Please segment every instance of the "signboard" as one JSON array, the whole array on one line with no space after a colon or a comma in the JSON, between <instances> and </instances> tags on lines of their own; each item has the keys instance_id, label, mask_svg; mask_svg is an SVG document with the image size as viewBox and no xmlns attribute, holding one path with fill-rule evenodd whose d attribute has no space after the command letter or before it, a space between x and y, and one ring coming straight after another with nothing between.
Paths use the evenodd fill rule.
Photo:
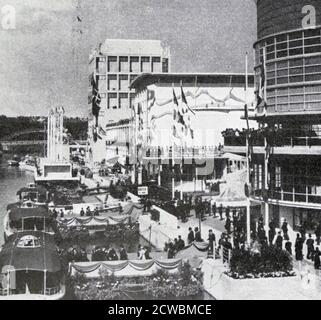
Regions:
<instances>
[{"instance_id":1,"label":"signboard","mask_svg":"<svg viewBox=\"0 0 321 320\"><path fill-rule=\"evenodd\" d=\"M141 196L148 195L148 186L139 186L138 189L138 195Z\"/></svg>"}]
</instances>

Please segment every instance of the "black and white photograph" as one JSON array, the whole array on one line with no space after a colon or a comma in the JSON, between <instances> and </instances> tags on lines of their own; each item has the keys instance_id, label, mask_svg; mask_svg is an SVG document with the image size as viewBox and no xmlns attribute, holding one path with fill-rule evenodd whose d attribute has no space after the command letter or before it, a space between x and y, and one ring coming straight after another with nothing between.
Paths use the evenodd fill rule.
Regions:
<instances>
[{"instance_id":1,"label":"black and white photograph","mask_svg":"<svg viewBox=\"0 0 321 320\"><path fill-rule=\"evenodd\" d=\"M147 310L126 306L127 301L164 301L160 314L179 311L210 315L214 300L321 300L321 0L0 0L0 300L102 300L115 305L106 313L140 318ZM178 302L201 303L198 308L185 310ZM175 308L165 311L166 300Z\"/></svg>"}]
</instances>

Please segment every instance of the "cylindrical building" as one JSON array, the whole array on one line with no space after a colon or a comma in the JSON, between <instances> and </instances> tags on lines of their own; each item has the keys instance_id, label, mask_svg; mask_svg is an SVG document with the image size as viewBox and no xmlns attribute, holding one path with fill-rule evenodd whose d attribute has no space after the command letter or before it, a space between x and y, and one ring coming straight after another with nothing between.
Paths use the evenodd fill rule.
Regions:
<instances>
[{"instance_id":1,"label":"cylindrical building","mask_svg":"<svg viewBox=\"0 0 321 320\"><path fill-rule=\"evenodd\" d=\"M254 44L255 54L255 75L257 99L256 120L261 124L257 136L252 135L253 153L251 166L252 194L252 200L262 204L261 211L265 216L265 222L270 223L273 219L278 226L286 219L289 224L291 231L312 232L321 224L321 0L257 0L258 41Z\"/></svg>"}]
</instances>

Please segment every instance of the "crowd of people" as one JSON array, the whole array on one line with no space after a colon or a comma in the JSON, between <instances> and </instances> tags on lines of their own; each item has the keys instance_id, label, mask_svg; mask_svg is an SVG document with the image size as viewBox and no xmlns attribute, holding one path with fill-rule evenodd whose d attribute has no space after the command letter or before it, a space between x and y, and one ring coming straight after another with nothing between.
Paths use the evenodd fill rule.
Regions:
<instances>
[{"instance_id":1,"label":"crowd of people","mask_svg":"<svg viewBox=\"0 0 321 320\"><path fill-rule=\"evenodd\" d=\"M119 256L118 256L116 251L112 246L108 245L105 247L99 247L94 249L92 253L92 257L91 260L94 261L111 261L124 260L128 260L128 255L125 249L124 245L121 245L119 251Z\"/></svg>"}]
</instances>

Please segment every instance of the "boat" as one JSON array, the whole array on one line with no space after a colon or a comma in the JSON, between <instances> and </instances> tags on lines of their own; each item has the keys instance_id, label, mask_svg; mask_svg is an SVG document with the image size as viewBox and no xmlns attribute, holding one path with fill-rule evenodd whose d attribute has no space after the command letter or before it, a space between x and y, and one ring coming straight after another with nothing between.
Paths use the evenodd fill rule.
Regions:
<instances>
[{"instance_id":1,"label":"boat","mask_svg":"<svg viewBox=\"0 0 321 320\"><path fill-rule=\"evenodd\" d=\"M30 184L26 187L21 188L17 191L17 195L19 198L19 202L22 204L30 205L31 204L35 206L46 206L49 201L49 193L46 188L41 186L37 186L33 184Z\"/></svg>"},{"instance_id":2,"label":"boat","mask_svg":"<svg viewBox=\"0 0 321 320\"><path fill-rule=\"evenodd\" d=\"M28 231L24 232L19 232L11 235L3 246L0 252L0 269L2 281L0 283L0 300L58 300L63 298L65 294L64 275L60 257L53 236L39 231Z\"/></svg>"},{"instance_id":3,"label":"boat","mask_svg":"<svg viewBox=\"0 0 321 320\"><path fill-rule=\"evenodd\" d=\"M19 232L36 230L39 231L54 235L56 230L55 225L55 219L51 215L47 208L43 207L11 207L8 211L3 220L4 232L4 238L6 242L12 234Z\"/></svg>"}]
</instances>

